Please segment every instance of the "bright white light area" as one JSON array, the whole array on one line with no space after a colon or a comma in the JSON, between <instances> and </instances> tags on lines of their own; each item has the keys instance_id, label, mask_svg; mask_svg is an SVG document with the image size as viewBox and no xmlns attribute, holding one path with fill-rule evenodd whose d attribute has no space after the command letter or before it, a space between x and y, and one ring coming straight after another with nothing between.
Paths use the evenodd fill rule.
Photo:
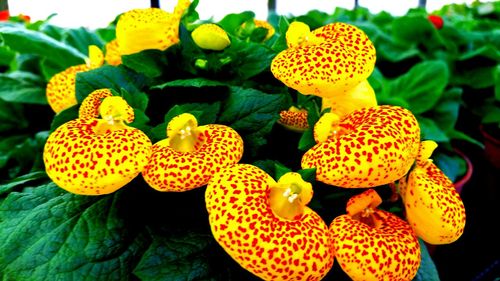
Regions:
<instances>
[{"instance_id":1,"label":"bright white light area","mask_svg":"<svg viewBox=\"0 0 500 281\"><path fill-rule=\"evenodd\" d=\"M118 14L134 8L145 8L150 6L150 0L87 0L83 1L39 0L9 0L9 7L11 15L24 14L28 15L34 20L46 19L51 14L58 14L50 20L52 24L67 27L77 27L82 26L90 28L106 27ZM258 19L267 19L267 0L200 0L197 10L201 19L210 19L219 20L225 15L231 13L239 13L245 11L253 11ZM302 15L313 9L320 10L331 14L337 6L350 9L354 7L354 0L277 0L277 13L285 15ZM383 1L373 0L359 0L360 6L367 7L372 13L377 13L383 10L395 15L404 15L409 9L418 6L418 0ZM471 3L475 0L427 0L427 9L430 13L448 3ZM173 0L164 0L160 2L161 8L167 11L172 11L177 1Z\"/></svg>"}]
</instances>

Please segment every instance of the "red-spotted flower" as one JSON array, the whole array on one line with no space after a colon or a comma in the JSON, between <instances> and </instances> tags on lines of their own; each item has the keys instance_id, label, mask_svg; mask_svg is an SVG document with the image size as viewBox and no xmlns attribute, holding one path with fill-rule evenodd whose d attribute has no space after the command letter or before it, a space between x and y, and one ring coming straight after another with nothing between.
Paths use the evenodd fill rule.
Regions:
<instances>
[{"instance_id":1,"label":"red-spotted flower","mask_svg":"<svg viewBox=\"0 0 500 281\"><path fill-rule=\"evenodd\" d=\"M159 191L187 191L207 184L214 174L226 166L237 163L243 155L243 141L239 134L229 126L214 124L199 126L197 120L192 114L185 113L175 117L167 124L167 138L154 144L152 148L152 154L148 164L142 172L143 177L150 186Z\"/></svg>"},{"instance_id":2,"label":"red-spotted flower","mask_svg":"<svg viewBox=\"0 0 500 281\"><path fill-rule=\"evenodd\" d=\"M116 28L116 39L121 55L130 55L148 49L165 50L171 46L179 42L179 26L182 14L190 5L190 0L179 0L172 14L159 8L134 9L124 13L119 17Z\"/></svg>"},{"instance_id":3,"label":"red-spotted flower","mask_svg":"<svg viewBox=\"0 0 500 281\"><path fill-rule=\"evenodd\" d=\"M438 145L432 141L423 141L419 153L415 166L410 172L407 177L402 179L399 185L400 191L405 207L406 216L408 221L419 237L431 244L447 244L455 241L463 234L466 218L465 209L463 203L452 182L429 158L433 151Z\"/></svg>"},{"instance_id":4,"label":"red-spotted flower","mask_svg":"<svg viewBox=\"0 0 500 281\"><path fill-rule=\"evenodd\" d=\"M86 64L82 64L69 67L63 71L56 74L50 78L46 87L46 96L49 104L53 111L57 113L77 104L75 82L76 84L76 73L83 72L100 67L104 61L104 56L101 50L96 45L91 45L89 48L89 57Z\"/></svg>"},{"instance_id":5,"label":"red-spotted flower","mask_svg":"<svg viewBox=\"0 0 500 281\"><path fill-rule=\"evenodd\" d=\"M336 259L346 274L354 280L412 280L416 274L420 265L421 254L418 240L409 224L392 213L376 208L382 201L376 191L370 189L353 197L348 201L346 209L347 214L336 217L330 225L330 230L333 241L332 246Z\"/></svg>"},{"instance_id":6,"label":"red-spotted flower","mask_svg":"<svg viewBox=\"0 0 500 281\"><path fill-rule=\"evenodd\" d=\"M228 254L244 268L264 280L319 280L325 276L333 264L334 258L331 246L332 242L327 226L320 216L306 206L313 196L312 185L304 181L298 173L288 173L282 176L277 182L269 175L257 167L246 164L237 164L223 169L212 178L207 187L205 198L212 232L215 238Z\"/></svg>"},{"instance_id":7,"label":"red-spotted flower","mask_svg":"<svg viewBox=\"0 0 500 281\"><path fill-rule=\"evenodd\" d=\"M322 116L315 126L314 131L315 138L318 143L303 155L302 162L302 168L316 168L317 180L332 185L348 188L371 187L391 183L400 179L409 171L414 162L417 155L420 143L420 129L416 119L411 112L401 107L393 106L379 106L375 107L359 109L340 119L335 113L327 113Z\"/></svg>"},{"instance_id":8,"label":"red-spotted flower","mask_svg":"<svg viewBox=\"0 0 500 281\"><path fill-rule=\"evenodd\" d=\"M147 163L151 152L151 141L143 132L125 124L132 122L135 116L132 109L122 97L113 96L108 89L94 91L84 100L80 109L80 118L68 122L62 125L49 135L44 148L43 158L47 174L58 186L72 193L86 195L99 195L111 193L124 186L139 174ZM97 118L99 114L101 118Z\"/></svg>"},{"instance_id":9,"label":"red-spotted flower","mask_svg":"<svg viewBox=\"0 0 500 281\"><path fill-rule=\"evenodd\" d=\"M292 105L288 110L280 111L280 117L277 122L279 124L290 130L298 132L303 132L309 128L307 118L308 114L307 110L298 108Z\"/></svg>"}]
</instances>

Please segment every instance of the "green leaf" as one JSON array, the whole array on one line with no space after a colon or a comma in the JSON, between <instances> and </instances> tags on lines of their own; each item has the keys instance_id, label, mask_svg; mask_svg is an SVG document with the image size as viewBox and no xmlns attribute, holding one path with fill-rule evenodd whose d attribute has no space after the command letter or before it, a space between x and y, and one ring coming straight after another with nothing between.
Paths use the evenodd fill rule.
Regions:
<instances>
[{"instance_id":1,"label":"green leaf","mask_svg":"<svg viewBox=\"0 0 500 281\"><path fill-rule=\"evenodd\" d=\"M83 64L85 60L85 55L84 55L76 49L52 38L40 32L28 30L20 26L0 26L0 41L2 41L13 50L21 53L34 54L44 57L51 60L63 69L73 65Z\"/></svg>"},{"instance_id":2,"label":"green leaf","mask_svg":"<svg viewBox=\"0 0 500 281\"><path fill-rule=\"evenodd\" d=\"M76 75L76 96L78 101L81 102L88 94L97 89L107 88L112 89L120 93L122 89L132 94L139 92L141 88L145 86L148 81L146 77L122 66L117 67L106 65L99 68L85 72L81 72Z\"/></svg>"},{"instance_id":3,"label":"green leaf","mask_svg":"<svg viewBox=\"0 0 500 281\"><path fill-rule=\"evenodd\" d=\"M316 180L316 168L309 168L307 169L302 169L297 171L297 173L299 173L303 179L303 180L307 182L314 183Z\"/></svg>"},{"instance_id":4,"label":"green leaf","mask_svg":"<svg viewBox=\"0 0 500 281\"><path fill-rule=\"evenodd\" d=\"M279 36L275 36L276 40L272 45L272 49L276 52L280 52L288 48L286 40L286 31L288 30L289 24L289 23L286 17L282 16L280 16L278 22L278 27L277 34Z\"/></svg>"},{"instance_id":5,"label":"green leaf","mask_svg":"<svg viewBox=\"0 0 500 281\"><path fill-rule=\"evenodd\" d=\"M449 74L447 66L443 61L425 61L414 66L405 74L387 83L387 92L385 95L388 97L399 97L405 100L408 104L411 111L415 114L421 114L432 109L439 100L448 82Z\"/></svg>"},{"instance_id":6,"label":"green leaf","mask_svg":"<svg viewBox=\"0 0 500 281\"><path fill-rule=\"evenodd\" d=\"M302 151L306 151L313 147L315 144L316 146L316 141L314 140L313 129L314 128L309 128L303 133L299 141L298 148L298 149Z\"/></svg>"},{"instance_id":7,"label":"green leaf","mask_svg":"<svg viewBox=\"0 0 500 281\"><path fill-rule=\"evenodd\" d=\"M466 167L466 162L463 158L456 154L450 155L447 153L438 153L433 154L432 158L435 163L450 180L454 182L466 173L467 165Z\"/></svg>"},{"instance_id":8,"label":"green leaf","mask_svg":"<svg viewBox=\"0 0 500 281\"><path fill-rule=\"evenodd\" d=\"M38 171L20 176L8 181L4 182L0 184L0 196L9 192L18 187L23 186L28 183L42 179L48 179L47 174L43 171Z\"/></svg>"},{"instance_id":9,"label":"green leaf","mask_svg":"<svg viewBox=\"0 0 500 281\"><path fill-rule=\"evenodd\" d=\"M16 71L6 74L0 73L0 99L10 102L40 104L47 104L47 101L45 91L45 83L42 78L34 74L27 72Z\"/></svg>"},{"instance_id":10,"label":"green leaf","mask_svg":"<svg viewBox=\"0 0 500 281\"><path fill-rule=\"evenodd\" d=\"M397 18L393 21L391 27L393 35L395 39L400 41L405 42L412 44L418 44L420 43L424 45L429 49L445 46L444 40L437 31L437 30L427 18L423 15L415 15L411 16L405 16Z\"/></svg>"},{"instance_id":11,"label":"green leaf","mask_svg":"<svg viewBox=\"0 0 500 281\"><path fill-rule=\"evenodd\" d=\"M195 88L208 87L223 86L227 85L223 83L218 81L210 80L205 78L197 77L199 78L185 79L180 79L171 81L158 85L153 86L152 89L162 89L162 90L169 87L197 87Z\"/></svg>"},{"instance_id":12,"label":"green leaf","mask_svg":"<svg viewBox=\"0 0 500 281\"><path fill-rule=\"evenodd\" d=\"M88 47L91 45L95 45L101 49L103 48L104 44L103 40L95 33L84 27L72 29L66 29L64 32L64 38L63 42L69 45L74 47L82 53L88 56Z\"/></svg>"},{"instance_id":13,"label":"green leaf","mask_svg":"<svg viewBox=\"0 0 500 281\"><path fill-rule=\"evenodd\" d=\"M457 69L456 72L451 78L452 79L451 83L458 85L464 85L469 86L475 89L481 89L489 87L494 86L495 82L494 74L496 70L496 66L485 66L487 67L482 67L462 69Z\"/></svg>"},{"instance_id":14,"label":"green leaf","mask_svg":"<svg viewBox=\"0 0 500 281\"><path fill-rule=\"evenodd\" d=\"M440 281L439 275L436 267L431 257L423 240L419 239L419 242L421 250L421 260L419 269L416 276L414 277L413 281Z\"/></svg>"},{"instance_id":15,"label":"green leaf","mask_svg":"<svg viewBox=\"0 0 500 281\"><path fill-rule=\"evenodd\" d=\"M276 55L274 51L265 45L253 42L246 42L234 39L227 51L227 52L232 54L233 62L230 62L235 69L237 74L242 80L246 80L261 73L266 70L269 71L272 60Z\"/></svg>"},{"instance_id":16,"label":"green leaf","mask_svg":"<svg viewBox=\"0 0 500 281\"><path fill-rule=\"evenodd\" d=\"M448 137L444 131L438 126L434 120L420 116L417 116L418 122L421 130L422 138L422 139L427 140L433 140L437 142L449 142L450 139Z\"/></svg>"},{"instance_id":17,"label":"green leaf","mask_svg":"<svg viewBox=\"0 0 500 281\"><path fill-rule=\"evenodd\" d=\"M0 206L0 276L5 280L22 280L31 279L44 280L53 279L55 275L62 280L126 280L130 278L134 265L138 259L137 255L146 249L150 240L145 229L137 227L137 223L132 219L130 210L134 205L131 195L121 191L105 196L80 196L69 193L51 183L21 193L12 192L2 202Z\"/></svg>"},{"instance_id":18,"label":"green leaf","mask_svg":"<svg viewBox=\"0 0 500 281\"><path fill-rule=\"evenodd\" d=\"M153 242L144 254L138 264L135 268L133 273L142 280L158 281L165 280L179 281L190 280L205 280L216 274L210 270L210 261L205 252L214 242L211 235L192 232L179 232L166 237L164 236L153 235Z\"/></svg>"},{"instance_id":19,"label":"green leaf","mask_svg":"<svg viewBox=\"0 0 500 281\"><path fill-rule=\"evenodd\" d=\"M11 51L8 47L4 46L0 46L0 66L8 66L15 57L15 52Z\"/></svg>"},{"instance_id":20,"label":"green leaf","mask_svg":"<svg viewBox=\"0 0 500 281\"><path fill-rule=\"evenodd\" d=\"M444 131L450 130L454 128L458 118L459 110L461 102L461 97L463 90L460 88L451 88L443 93L441 100L437 103L433 110L429 112L429 117L434 120L437 125Z\"/></svg>"},{"instance_id":21,"label":"green leaf","mask_svg":"<svg viewBox=\"0 0 500 281\"><path fill-rule=\"evenodd\" d=\"M60 112L56 115L55 115L53 120L52 121L50 130L53 131L63 124L67 122L78 118L79 116L79 105L75 105L73 106L68 108Z\"/></svg>"},{"instance_id":22,"label":"green leaf","mask_svg":"<svg viewBox=\"0 0 500 281\"><path fill-rule=\"evenodd\" d=\"M500 61L500 50L496 47L491 44L487 44L487 45L482 46L479 48L471 50L462 54L457 59L462 61L472 59L478 57L484 57L490 59L495 62L496 62Z\"/></svg>"},{"instance_id":23,"label":"green leaf","mask_svg":"<svg viewBox=\"0 0 500 281\"><path fill-rule=\"evenodd\" d=\"M292 170L282 164L278 162L277 161L274 165L275 171L275 179L278 180L285 174L291 172L292 172Z\"/></svg>"},{"instance_id":24,"label":"green leaf","mask_svg":"<svg viewBox=\"0 0 500 281\"><path fill-rule=\"evenodd\" d=\"M279 118L279 112L289 106L287 96L282 94L269 94L253 89L249 89L233 86L230 89L229 97L223 102L220 116L218 122L230 126L244 136L245 140L245 145L249 148L251 152L256 153L257 148L266 143L266 137L270 132L274 124Z\"/></svg>"},{"instance_id":25,"label":"green leaf","mask_svg":"<svg viewBox=\"0 0 500 281\"><path fill-rule=\"evenodd\" d=\"M28 127L28 121L24 115L22 108L22 105L7 102L0 98L0 132L4 132L15 129L22 129Z\"/></svg>"},{"instance_id":26,"label":"green leaf","mask_svg":"<svg viewBox=\"0 0 500 281\"><path fill-rule=\"evenodd\" d=\"M138 53L122 56L122 63L126 66L135 71L143 74L148 77L153 78L160 76L165 68L167 67L167 60L162 51L158 50L145 50Z\"/></svg>"},{"instance_id":27,"label":"green leaf","mask_svg":"<svg viewBox=\"0 0 500 281\"><path fill-rule=\"evenodd\" d=\"M132 108L137 109L141 111L145 111L148 105L149 99L148 95L146 93L142 92L129 92L124 89L123 88L120 94L127 102Z\"/></svg>"},{"instance_id":28,"label":"green leaf","mask_svg":"<svg viewBox=\"0 0 500 281\"><path fill-rule=\"evenodd\" d=\"M238 32L242 24L247 21L253 19L255 15L252 11L247 11L237 14L229 14L225 16L222 20L218 22L218 25L222 27L225 31L233 35L238 35Z\"/></svg>"},{"instance_id":29,"label":"green leaf","mask_svg":"<svg viewBox=\"0 0 500 281\"><path fill-rule=\"evenodd\" d=\"M268 174L274 179L276 179L277 178L275 172L276 174L276 165L282 165L279 161L267 159L265 160L260 160L256 161L253 163L251 164L263 170Z\"/></svg>"}]
</instances>

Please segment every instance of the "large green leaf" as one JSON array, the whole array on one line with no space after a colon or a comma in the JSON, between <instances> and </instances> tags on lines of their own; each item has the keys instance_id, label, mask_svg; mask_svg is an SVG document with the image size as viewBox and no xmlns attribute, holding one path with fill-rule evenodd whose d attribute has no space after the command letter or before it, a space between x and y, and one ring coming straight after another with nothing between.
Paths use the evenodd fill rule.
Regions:
<instances>
[{"instance_id":1,"label":"large green leaf","mask_svg":"<svg viewBox=\"0 0 500 281\"><path fill-rule=\"evenodd\" d=\"M195 88L207 87L223 86L227 85L223 83L218 81L211 80L204 78L198 77L196 78L175 80L163 83L163 84L153 86L152 89L164 89L170 87L197 87Z\"/></svg>"},{"instance_id":2,"label":"large green leaf","mask_svg":"<svg viewBox=\"0 0 500 281\"><path fill-rule=\"evenodd\" d=\"M144 51L130 55L122 56L122 63L131 69L133 69L137 72L145 75L152 78L160 76L165 68L167 67L167 60L162 51L158 50L144 50Z\"/></svg>"},{"instance_id":3,"label":"large green leaf","mask_svg":"<svg viewBox=\"0 0 500 281\"><path fill-rule=\"evenodd\" d=\"M432 109L440 99L447 84L448 84L449 74L447 66L443 61L425 61L414 66L405 74L387 83L387 87L383 95L388 98L393 97L400 97L406 101L411 111L415 114L421 114Z\"/></svg>"},{"instance_id":4,"label":"large green leaf","mask_svg":"<svg viewBox=\"0 0 500 281\"><path fill-rule=\"evenodd\" d=\"M22 109L22 105L14 103L7 102L0 98L0 132L4 132L15 129L22 129L28 127L28 121L26 118Z\"/></svg>"},{"instance_id":5,"label":"large green leaf","mask_svg":"<svg viewBox=\"0 0 500 281\"><path fill-rule=\"evenodd\" d=\"M51 60L63 69L70 66L84 63L85 55L80 52L76 49L70 46L56 40L40 32L28 30L19 25L20 26L0 26L0 41L2 41L13 50L17 51L21 53L34 54L44 57Z\"/></svg>"},{"instance_id":6,"label":"large green leaf","mask_svg":"<svg viewBox=\"0 0 500 281\"><path fill-rule=\"evenodd\" d=\"M10 102L24 103L47 104L47 101L45 93L45 83L42 78L34 74L27 72L16 71L6 74L0 74L0 99Z\"/></svg>"},{"instance_id":7,"label":"large green leaf","mask_svg":"<svg viewBox=\"0 0 500 281\"><path fill-rule=\"evenodd\" d=\"M419 240L421 251L421 261L419 269L416 276L414 277L413 281L440 281L439 275L436 267L430 255L424 242L420 239Z\"/></svg>"},{"instance_id":8,"label":"large green leaf","mask_svg":"<svg viewBox=\"0 0 500 281\"><path fill-rule=\"evenodd\" d=\"M458 85L465 85L477 89L488 88L486 87L494 86L495 82L495 78L494 77L496 69L496 66L481 66L483 67L467 68L463 68L457 69L453 76L451 78L453 84Z\"/></svg>"},{"instance_id":9,"label":"large green leaf","mask_svg":"<svg viewBox=\"0 0 500 281\"><path fill-rule=\"evenodd\" d=\"M238 40L233 40L227 52L230 53L233 60L231 63L240 79L245 80L270 69L270 65L276 54L273 50L265 45L253 42L246 42Z\"/></svg>"},{"instance_id":10,"label":"large green leaf","mask_svg":"<svg viewBox=\"0 0 500 281\"><path fill-rule=\"evenodd\" d=\"M412 44L421 44L425 45L429 49L433 49L438 47L445 46L444 40L437 31L437 30L427 18L423 15L410 15L397 18L392 22L392 33L395 39L400 41L405 42Z\"/></svg>"},{"instance_id":11,"label":"large green leaf","mask_svg":"<svg viewBox=\"0 0 500 281\"><path fill-rule=\"evenodd\" d=\"M88 49L89 45L95 45L102 49L104 43L102 39L94 32L84 27L73 29L69 29L65 30L65 36L63 42L69 45L74 47L82 53L88 55Z\"/></svg>"},{"instance_id":12,"label":"large green leaf","mask_svg":"<svg viewBox=\"0 0 500 281\"><path fill-rule=\"evenodd\" d=\"M433 119L418 116L418 122L421 130L422 138L423 139L428 140L432 140L438 142L447 142L450 140L448 136L446 134L436 123Z\"/></svg>"}]
</instances>

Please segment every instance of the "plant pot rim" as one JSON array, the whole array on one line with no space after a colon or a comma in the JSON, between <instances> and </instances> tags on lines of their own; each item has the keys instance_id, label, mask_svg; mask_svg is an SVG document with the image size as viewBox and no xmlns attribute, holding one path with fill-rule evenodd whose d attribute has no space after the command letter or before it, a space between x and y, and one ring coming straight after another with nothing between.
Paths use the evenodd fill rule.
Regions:
<instances>
[{"instance_id":1,"label":"plant pot rim","mask_svg":"<svg viewBox=\"0 0 500 281\"><path fill-rule=\"evenodd\" d=\"M460 195L463 187L471 178L474 170L473 165L470 159L464 152L457 148L454 148L454 151L461 157L466 161L466 167L467 165L466 173L461 178L454 182L454 185L456 190Z\"/></svg>"}]
</instances>

